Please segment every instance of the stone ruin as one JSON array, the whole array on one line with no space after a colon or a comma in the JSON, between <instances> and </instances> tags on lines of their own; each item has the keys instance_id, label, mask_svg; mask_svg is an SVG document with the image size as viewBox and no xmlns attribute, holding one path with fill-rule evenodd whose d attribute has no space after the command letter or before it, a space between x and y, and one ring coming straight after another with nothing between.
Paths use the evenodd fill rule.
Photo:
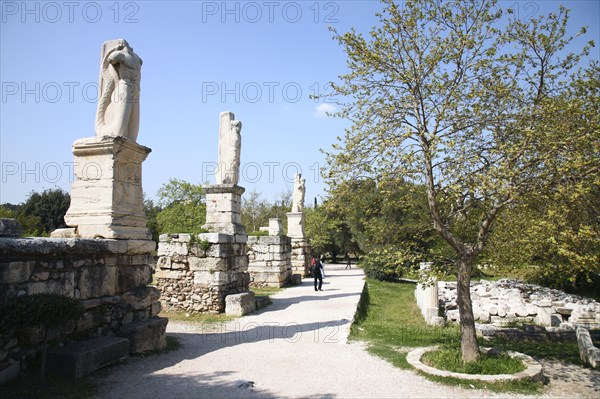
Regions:
<instances>
[{"instance_id":1,"label":"stone ruin","mask_svg":"<svg viewBox=\"0 0 600 399\"><path fill-rule=\"evenodd\" d=\"M565 293L561 291L523 283L516 280L502 279L498 281L489 281L471 282L471 296L475 321L482 325L506 326L516 323L531 323L545 327L549 330L573 331L578 327L590 329L600 329L600 304L595 300ZM428 324L441 324L438 316L450 322L459 322L460 318L457 302L457 282L436 281L430 278L425 284L417 284L415 292L417 303L425 319ZM426 271L431 265L427 263L421 263L421 270Z\"/></svg>"},{"instance_id":2,"label":"stone ruin","mask_svg":"<svg viewBox=\"0 0 600 399\"><path fill-rule=\"evenodd\" d=\"M300 174L296 174L294 181L294 189L293 196L292 211L287 213L288 223L288 235L291 239L292 255L291 253L292 272L300 274L303 277L308 276L310 267L311 250L310 241L306 238L304 230L304 213L305 181Z\"/></svg>"},{"instance_id":3,"label":"stone ruin","mask_svg":"<svg viewBox=\"0 0 600 399\"><path fill-rule=\"evenodd\" d=\"M65 217L68 228L55 231L50 238L21 238L17 227L7 228L3 222L0 237L0 300L5 301L11 297L41 293L55 293L80 300L85 309L85 315L68 334L74 332L79 336L98 337L75 350L69 344L59 353L49 352L48 367L60 372L62 366L71 367L73 362L78 363L76 369L88 373L112 360L118 360L129 354L165 348L167 318L157 317L161 309L158 289L148 286L152 278L152 252L156 247L146 226L143 205L141 165L151 150L136 143L139 125L139 86L142 61L124 39L105 41L101 54L100 92L96 122L96 136L75 141L73 145L76 178L71 187L71 205ZM33 333L31 346L13 334L0 336L0 381L12 378L28 365L26 359L35 355L41 341L40 336Z\"/></svg>"},{"instance_id":4,"label":"stone ruin","mask_svg":"<svg viewBox=\"0 0 600 399\"><path fill-rule=\"evenodd\" d=\"M554 327L565 330L573 330L578 326L593 329L600 329L600 303L591 299L568 294L558 290L546 288L531 284L526 284L515 280L503 279L496 282L482 280L471 285L471 294L475 320L481 323L489 323L502 326L514 322L534 323L546 327ZM459 321L458 310L456 303L456 283L450 282L438 282L441 309L449 321Z\"/></svg>"},{"instance_id":5,"label":"stone ruin","mask_svg":"<svg viewBox=\"0 0 600 399\"><path fill-rule=\"evenodd\" d=\"M189 312L207 312L220 313L225 311L226 296L248 292L250 279L248 272L248 254L247 247L248 237L241 222L241 196L246 189L238 186L241 144L241 122L235 120L231 112L222 112L220 116L219 137L219 160L216 178L217 184L203 186L206 193L206 223L203 227L211 232L200 234L172 234L160 236L155 280L157 287L164 293L160 301L167 310L181 310Z\"/></svg>"},{"instance_id":6,"label":"stone ruin","mask_svg":"<svg viewBox=\"0 0 600 399\"><path fill-rule=\"evenodd\" d=\"M269 220L269 236L250 236L248 239L249 270L250 278L250 286L255 287L263 287L267 286L276 287L282 287L288 282L292 275L292 266L291 261L292 249L291 238L283 234L283 229L280 218L273 218Z\"/></svg>"}]
</instances>

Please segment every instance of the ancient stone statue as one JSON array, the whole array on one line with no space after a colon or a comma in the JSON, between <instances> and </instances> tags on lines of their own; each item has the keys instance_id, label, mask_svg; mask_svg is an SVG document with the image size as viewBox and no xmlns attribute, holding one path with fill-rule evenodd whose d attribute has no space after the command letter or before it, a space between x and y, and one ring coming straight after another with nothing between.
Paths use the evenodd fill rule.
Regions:
<instances>
[{"instance_id":1,"label":"ancient stone statue","mask_svg":"<svg viewBox=\"0 0 600 399\"><path fill-rule=\"evenodd\" d=\"M242 123L234 119L234 114L230 112L221 112L220 117L219 137L218 152L219 156L216 174L216 184L232 184L237 185L239 180L240 157L241 145L241 133Z\"/></svg>"},{"instance_id":2,"label":"ancient stone statue","mask_svg":"<svg viewBox=\"0 0 600 399\"><path fill-rule=\"evenodd\" d=\"M292 207L292 212L303 212L304 208L305 190L305 179L302 179L301 174L296 174L294 181L294 187Z\"/></svg>"},{"instance_id":3,"label":"ancient stone statue","mask_svg":"<svg viewBox=\"0 0 600 399\"><path fill-rule=\"evenodd\" d=\"M102 46L99 85L100 89L95 127L97 136L123 136L135 142L138 134L140 113L139 100L142 59L132 51L133 50L124 39L105 41Z\"/></svg>"}]
</instances>

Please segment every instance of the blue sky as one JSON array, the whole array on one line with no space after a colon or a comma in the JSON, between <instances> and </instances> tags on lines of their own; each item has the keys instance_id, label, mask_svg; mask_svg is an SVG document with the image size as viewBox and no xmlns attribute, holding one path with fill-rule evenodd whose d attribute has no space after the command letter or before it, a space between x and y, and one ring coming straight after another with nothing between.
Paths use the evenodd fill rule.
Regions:
<instances>
[{"instance_id":1,"label":"blue sky","mask_svg":"<svg viewBox=\"0 0 600 399\"><path fill-rule=\"evenodd\" d=\"M345 55L328 30L329 25L344 33L352 27L366 33L376 22L375 13L382 7L378 1L127 1L66 1L44 2L1 1L0 76L2 87L0 102L0 203L21 203L30 192L58 186L69 191L72 178L71 143L79 138L94 136L94 126L101 43L108 39L125 38L143 60L141 91L141 120L138 142L154 150L143 164L143 188L153 198L159 187L173 177L196 183L215 180L210 173L216 161L219 112L232 111L243 124L241 182L248 192L258 190L268 200L275 200L281 192L292 187L294 174L300 170L306 179L308 205L313 198L324 194L325 186L317 171L325 162L319 148L329 149L348 124L342 120L325 117L324 112L334 107L326 99L309 99L310 94L328 94L327 84L345 71ZM570 29L573 34L583 25L590 27L585 40L599 41L600 1L562 1L571 11ZM559 1L502 1L501 6L515 6L522 19L557 9ZM590 57L600 60L600 51L596 46Z\"/></svg>"}]
</instances>

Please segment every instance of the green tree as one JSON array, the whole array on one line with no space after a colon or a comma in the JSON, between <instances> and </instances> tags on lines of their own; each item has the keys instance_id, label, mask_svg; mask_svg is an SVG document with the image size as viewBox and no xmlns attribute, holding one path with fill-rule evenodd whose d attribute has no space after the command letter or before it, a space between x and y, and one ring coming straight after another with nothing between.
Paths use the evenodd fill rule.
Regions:
<instances>
[{"instance_id":1,"label":"green tree","mask_svg":"<svg viewBox=\"0 0 600 399\"><path fill-rule=\"evenodd\" d=\"M534 191L500 217L492 233L485 257L491 264L505 268L517 266L535 266L532 277L538 282L570 292L598 295L598 279L593 277L600 272L600 172L600 69L597 64L593 64L575 78L568 89L560 95L540 102L544 117L539 121L541 127L552 141L564 147L568 157L559 157L546 166L557 183L552 189Z\"/></svg>"},{"instance_id":2,"label":"green tree","mask_svg":"<svg viewBox=\"0 0 600 399\"><path fill-rule=\"evenodd\" d=\"M318 254L330 254L334 263L337 262L338 255L348 252L356 252L356 245L352 240L352 236L349 229L340 216L328 210L323 205L322 207L308 208L304 208L305 222L305 230L306 236L310 239L313 253Z\"/></svg>"},{"instance_id":3,"label":"green tree","mask_svg":"<svg viewBox=\"0 0 600 399\"><path fill-rule=\"evenodd\" d=\"M353 240L361 252L365 253L365 271L370 277L393 279L400 277L406 271L415 267L419 261L436 261L440 266L448 264L448 248L434 230L429 219L426 190L424 186L398 179L389 179L378 181L367 178L342 182L330 191L324 206L339 216L349 228Z\"/></svg>"},{"instance_id":4,"label":"green tree","mask_svg":"<svg viewBox=\"0 0 600 399\"><path fill-rule=\"evenodd\" d=\"M242 223L246 229L250 234L257 233L262 226L268 226L269 218L274 216L270 216L272 207L267 200L261 198L261 193L254 190L249 193L248 197L242 197L242 211L241 215Z\"/></svg>"},{"instance_id":5,"label":"green tree","mask_svg":"<svg viewBox=\"0 0 600 399\"><path fill-rule=\"evenodd\" d=\"M160 234L171 233L191 233L193 234L205 232L202 227L206 221L206 213L205 196L203 191L201 185L197 185L175 178L171 178L168 183L164 184L158 191L157 195L158 199L158 205L161 209L156 216L156 222L158 226L158 231Z\"/></svg>"},{"instance_id":6,"label":"green tree","mask_svg":"<svg viewBox=\"0 0 600 399\"><path fill-rule=\"evenodd\" d=\"M457 302L460 314L462 359L467 363L479 358L470 292L470 281L475 261L484 248L495 219L502 210L532 191L552 184L546 169L541 167L559 156L569 157L560 146L548 141L538 122L540 101L561 90L561 83L580 59L580 54L562 55L572 39L565 36L568 11L562 8L557 12L525 22L506 17L494 1L407 1L399 5L390 0L384 0L384 9L379 15L379 25L371 30L368 40L355 30L335 36L347 53L349 73L340 76L341 83L333 85L335 95L346 98L347 102L339 115L353 122L341 145L337 145L329 156L328 181L335 186L339 180L367 175L379 180L386 177L399 177L425 185L430 217L435 230L453 250L458 283Z\"/></svg>"},{"instance_id":7,"label":"green tree","mask_svg":"<svg viewBox=\"0 0 600 399\"><path fill-rule=\"evenodd\" d=\"M153 200L148 198L144 193L144 203L143 205L146 218L146 225L152 235L152 240L157 241L159 240L159 224L157 220L157 217L161 210L159 206L155 204Z\"/></svg>"},{"instance_id":8,"label":"green tree","mask_svg":"<svg viewBox=\"0 0 600 399\"><path fill-rule=\"evenodd\" d=\"M59 188L54 189L47 189L40 193L35 192L31 192L28 198L24 204L20 206L16 218L23 227L25 235L36 236L42 235L47 236L55 229L65 227L64 217L70 205L70 194Z\"/></svg>"}]
</instances>

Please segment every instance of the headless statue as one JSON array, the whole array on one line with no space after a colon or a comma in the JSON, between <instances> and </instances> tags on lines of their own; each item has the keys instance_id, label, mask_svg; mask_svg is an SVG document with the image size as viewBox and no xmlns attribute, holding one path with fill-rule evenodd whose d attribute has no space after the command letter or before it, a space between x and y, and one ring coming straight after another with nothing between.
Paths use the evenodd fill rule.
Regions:
<instances>
[{"instance_id":1,"label":"headless statue","mask_svg":"<svg viewBox=\"0 0 600 399\"><path fill-rule=\"evenodd\" d=\"M95 127L97 136L123 136L135 142L138 134L140 113L139 98L142 60L133 50L124 39L105 41L102 46L101 57L100 77L99 82L100 89Z\"/></svg>"},{"instance_id":2,"label":"headless statue","mask_svg":"<svg viewBox=\"0 0 600 399\"><path fill-rule=\"evenodd\" d=\"M241 147L241 133L242 123L234 119L234 114L230 112L221 112L220 117L218 153L219 157L216 175L216 184L232 184L237 185L239 180L240 157Z\"/></svg>"}]
</instances>

